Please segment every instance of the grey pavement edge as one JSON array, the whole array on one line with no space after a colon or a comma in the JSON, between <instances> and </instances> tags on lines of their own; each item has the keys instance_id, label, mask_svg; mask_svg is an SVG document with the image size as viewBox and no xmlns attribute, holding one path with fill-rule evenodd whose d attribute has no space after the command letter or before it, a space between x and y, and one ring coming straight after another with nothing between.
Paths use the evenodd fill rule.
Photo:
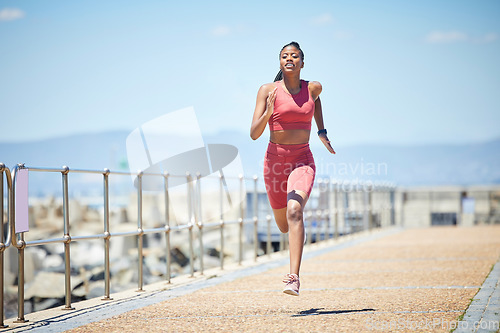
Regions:
<instances>
[{"instance_id":1,"label":"grey pavement edge","mask_svg":"<svg viewBox=\"0 0 500 333\"><path fill-rule=\"evenodd\" d=\"M500 328L500 258L499 258L478 292L474 297L471 303L465 313L462 320L457 323L457 329L453 332L457 333L476 332L498 332Z\"/></svg>"},{"instance_id":2,"label":"grey pavement edge","mask_svg":"<svg viewBox=\"0 0 500 333\"><path fill-rule=\"evenodd\" d=\"M196 291L240 278L261 273L274 268L287 265L289 261L288 255L277 254L270 260L263 258L251 267L239 266L233 270L227 268L222 271L217 268L217 274L211 274L206 271L204 276L190 280L184 279L188 283L168 285L163 281L160 287L152 285L144 288L146 290L156 290L151 292L135 293L128 290L128 297L118 297L114 295L118 299L104 302L94 298L90 306L83 304L88 301L72 304L77 310L65 310L57 309L43 310L47 314L40 313L28 314L26 318L29 322L13 324L13 319L5 322L9 327L0 329L0 333L7 332L61 332L94 322L104 320L127 312L192 293ZM389 228L389 229L369 231L342 237L337 242L320 244L309 249L304 249L303 259L312 258L330 252L354 246L358 244L377 239L403 231L403 228ZM34 317L33 322L30 316Z\"/></svg>"}]
</instances>

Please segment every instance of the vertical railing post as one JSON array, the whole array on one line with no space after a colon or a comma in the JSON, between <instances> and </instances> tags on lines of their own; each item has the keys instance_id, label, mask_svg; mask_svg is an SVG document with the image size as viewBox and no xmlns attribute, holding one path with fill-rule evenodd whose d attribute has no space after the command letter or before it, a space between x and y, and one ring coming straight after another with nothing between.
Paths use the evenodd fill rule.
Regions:
<instances>
[{"instance_id":1,"label":"vertical railing post","mask_svg":"<svg viewBox=\"0 0 500 333\"><path fill-rule=\"evenodd\" d=\"M9 326L4 324L4 252L6 247L4 240L4 179L4 173L7 169L3 163L0 163L0 225L0 328L5 328ZM10 192L10 187L7 191Z\"/></svg>"},{"instance_id":2,"label":"vertical railing post","mask_svg":"<svg viewBox=\"0 0 500 333\"><path fill-rule=\"evenodd\" d=\"M279 234L279 252L284 251L285 247L284 242L285 244L285 234L281 232Z\"/></svg>"},{"instance_id":3,"label":"vertical railing post","mask_svg":"<svg viewBox=\"0 0 500 333\"><path fill-rule=\"evenodd\" d=\"M338 186L337 182L334 182L332 188L334 198L333 205L335 221L334 222L334 239L337 240L339 236L339 230L338 232L339 224L339 218L338 199L339 194L338 190Z\"/></svg>"},{"instance_id":4,"label":"vertical railing post","mask_svg":"<svg viewBox=\"0 0 500 333\"><path fill-rule=\"evenodd\" d=\"M385 217L384 219L386 223L386 226L390 226L391 224L391 219L390 200L390 187L387 183L385 186L384 184L384 198L383 205L385 212ZM381 222L380 224L381 228L383 225Z\"/></svg>"},{"instance_id":5,"label":"vertical railing post","mask_svg":"<svg viewBox=\"0 0 500 333\"><path fill-rule=\"evenodd\" d=\"M193 236L193 227L195 223L193 199L192 183L192 179L191 174L187 173L187 189L188 211L188 218L189 222L188 223L189 239L190 273L190 277L194 277L194 259Z\"/></svg>"},{"instance_id":6,"label":"vertical railing post","mask_svg":"<svg viewBox=\"0 0 500 333\"><path fill-rule=\"evenodd\" d=\"M330 222L329 215L329 211L328 209L324 209L322 214L325 227L324 225L323 241L325 241L329 239Z\"/></svg>"},{"instance_id":7,"label":"vertical railing post","mask_svg":"<svg viewBox=\"0 0 500 333\"><path fill-rule=\"evenodd\" d=\"M380 227L390 226L390 212L389 201L390 203L389 196L389 186L385 184L383 186L382 184L382 189L383 193L381 202L378 206L382 208L383 213L380 219Z\"/></svg>"},{"instance_id":8,"label":"vertical railing post","mask_svg":"<svg viewBox=\"0 0 500 333\"><path fill-rule=\"evenodd\" d=\"M166 277L167 283L171 283L171 254L170 231L171 233L170 225L169 200L170 202L169 194L168 185L169 187L168 180L169 175L166 171L164 174L164 186L165 208L165 218L166 222L165 227L166 249Z\"/></svg>"},{"instance_id":9,"label":"vertical railing post","mask_svg":"<svg viewBox=\"0 0 500 333\"><path fill-rule=\"evenodd\" d=\"M243 256L243 238L244 216L244 195L243 191L244 187L244 180L243 175L239 174L240 186L239 185L240 192L240 208L240 216L238 220L239 224L239 249L238 264L240 265L242 264Z\"/></svg>"},{"instance_id":10,"label":"vertical railing post","mask_svg":"<svg viewBox=\"0 0 500 333\"><path fill-rule=\"evenodd\" d=\"M9 190L9 204L10 226L10 231L12 243L18 250L18 298L17 302L18 308L18 316L14 323L24 323L28 321L24 316L24 249L26 246L23 233L17 235L15 231L15 222L16 218L15 213L15 202L16 180L17 175L19 169L24 167L24 164L19 164L13 169L12 178L12 187L10 192Z\"/></svg>"},{"instance_id":11,"label":"vertical railing post","mask_svg":"<svg viewBox=\"0 0 500 333\"><path fill-rule=\"evenodd\" d=\"M324 199L322 195L323 182L323 178L319 178L317 182L318 200L318 205L317 205L315 213L316 217L316 243L319 243L321 239L321 228L323 224L322 217L322 202Z\"/></svg>"},{"instance_id":12,"label":"vertical railing post","mask_svg":"<svg viewBox=\"0 0 500 333\"><path fill-rule=\"evenodd\" d=\"M143 206L142 193L142 182L143 172L139 171L137 175L137 203L138 207L137 224L137 228L138 233L137 237L138 255L138 287L137 292L141 292L145 290L143 290L143 238L144 234L143 231L142 210Z\"/></svg>"},{"instance_id":13,"label":"vertical railing post","mask_svg":"<svg viewBox=\"0 0 500 333\"><path fill-rule=\"evenodd\" d=\"M24 316L24 281L25 283L24 274L24 249L26 245L22 239L18 241L18 317L14 323L21 323L28 322Z\"/></svg>"},{"instance_id":14,"label":"vertical railing post","mask_svg":"<svg viewBox=\"0 0 500 333\"><path fill-rule=\"evenodd\" d=\"M199 246L200 274L203 275L204 273L204 263L203 258L204 254L203 235L203 227L202 210L202 206L201 197L202 199L201 190L201 174L197 172L196 187L197 189L195 195L196 200L197 204L198 216L197 224L199 231Z\"/></svg>"},{"instance_id":15,"label":"vertical railing post","mask_svg":"<svg viewBox=\"0 0 500 333\"><path fill-rule=\"evenodd\" d=\"M324 239L325 241L329 239L330 239L330 234L331 224L330 213L331 209L330 200L331 196L329 179L324 179L325 185L325 207L324 211L325 227Z\"/></svg>"},{"instance_id":16,"label":"vertical railing post","mask_svg":"<svg viewBox=\"0 0 500 333\"><path fill-rule=\"evenodd\" d=\"M279 250L280 252L285 250L284 244L285 242L285 234L280 232L279 237Z\"/></svg>"},{"instance_id":17,"label":"vertical railing post","mask_svg":"<svg viewBox=\"0 0 500 333\"><path fill-rule=\"evenodd\" d=\"M222 271L224 268L224 223L225 225L224 218L224 204L223 206L224 194L223 175L221 171L219 171L220 197L220 267Z\"/></svg>"},{"instance_id":18,"label":"vertical railing post","mask_svg":"<svg viewBox=\"0 0 500 333\"><path fill-rule=\"evenodd\" d=\"M365 230L369 230L371 229L369 221L369 216L370 212L369 205L369 193L368 191L364 191L362 192L363 196L363 206L362 204L363 210L362 208L363 214L363 229Z\"/></svg>"},{"instance_id":19,"label":"vertical railing post","mask_svg":"<svg viewBox=\"0 0 500 333\"><path fill-rule=\"evenodd\" d=\"M367 210L368 212L368 223L369 231L371 232L373 228L373 202L372 193L374 189L373 188L369 190L367 190L368 202Z\"/></svg>"},{"instance_id":20,"label":"vertical railing post","mask_svg":"<svg viewBox=\"0 0 500 333\"><path fill-rule=\"evenodd\" d=\"M403 192L405 191L401 192L400 207L400 215L401 227L405 226L406 223L405 218L406 220L405 211L405 207L408 200L408 192ZM432 198L430 197L432 192L429 192L429 200L430 204L432 202Z\"/></svg>"},{"instance_id":21,"label":"vertical railing post","mask_svg":"<svg viewBox=\"0 0 500 333\"><path fill-rule=\"evenodd\" d=\"M306 244L309 245L312 243L313 235L313 222L312 217L313 215L311 210L307 210L309 211L305 212L307 224L308 224L306 228L307 228L309 235L308 235L306 240Z\"/></svg>"},{"instance_id":22,"label":"vertical railing post","mask_svg":"<svg viewBox=\"0 0 500 333\"><path fill-rule=\"evenodd\" d=\"M0 163L0 223L0 240L1 244L0 253L0 328L6 327L4 324L4 252L5 248L4 241L4 181L3 181L5 166L3 163Z\"/></svg>"},{"instance_id":23,"label":"vertical railing post","mask_svg":"<svg viewBox=\"0 0 500 333\"><path fill-rule=\"evenodd\" d=\"M494 205L495 200L494 198L495 196L493 191L487 191L488 210L488 215L489 217L493 216L493 213L495 209L495 203ZM473 218L475 222L476 219L476 213L474 209ZM491 221L490 219L489 223L493 223L492 219Z\"/></svg>"},{"instance_id":24,"label":"vertical railing post","mask_svg":"<svg viewBox=\"0 0 500 333\"><path fill-rule=\"evenodd\" d=\"M321 239L321 229L320 225L322 224L322 213L321 209L317 209L316 212L316 243L319 243Z\"/></svg>"},{"instance_id":25,"label":"vertical railing post","mask_svg":"<svg viewBox=\"0 0 500 333\"><path fill-rule=\"evenodd\" d=\"M267 255L270 256L272 251L271 250L271 216L269 213L266 217L267 225L267 232L266 249Z\"/></svg>"},{"instance_id":26,"label":"vertical railing post","mask_svg":"<svg viewBox=\"0 0 500 333\"><path fill-rule=\"evenodd\" d=\"M70 234L69 213L69 202L68 185L68 181L69 167L63 166L62 176L63 188L63 208L64 230L64 243L65 265L65 305L64 310L71 310L75 309L71 306L71 277L70 254L70 248L71 238Z\"/></svg>"},{"instance_id":27,"label":"vertical railing post","mask_svg":"<svg viewBox=\"0 0 500 333\"><path fill-rule=\"evenodd\" d=\"M350 234L354 233L353 232L353 228L351 219L350 214L350 206L351 204L349 198L349 192L346 188L343 191L343 203L342 207L343 211L342 212L344 223L344 227L346 231Z\"/></svg>"},{"instance_id":28,"label":"vertical railing post","mask_svg":"<svg viewBox=\"0 0 500 333\"><path fill-rule=\"evenodd\" d=\"M395 191L394 186L391 186L389 194L389 205L391 212L391 216L390 221L391 219L391 225L396 225L396 217L395 210L396 208L394 202L395 195Z\"/></svg>"},{"instance_id":29,"label":"vertical railing post","mask_svg":"<svg viewBox=\"0 0 500 333\"><path fill-rule=\"evenodd\" d=\"M388 226L392 226L393 225L392 206L392 188L391 184L387 184L386 189L386 196L387 214Z\"/></svg>"},{"instance_id":30,"label":"vertical railing post","mask_svg":"<svg viewBox=\"0 0 500 333\"><path fill-rule=\"evenodd\" d=\"M105 275L105 292L104 296L101 300L113 300L110 296L110 242L109 219L109 179L110 169L105 168L103 173L104 211L104 243L105 257L104 261Z\"/></svg>"},{"instance_id":31,"label":"vertical railing post","mask_svg":"<svg viewBox=\"0 0 500 333\"><path fill-rule=\"evenodd\" d=\"M254 242L254 261L257 261L258 253L258 177L254 175L254 193L253 197L254 197L253 207L254 219L253 217L254 227L254 238L253 236Z\"/></svg>"}]
</instances>

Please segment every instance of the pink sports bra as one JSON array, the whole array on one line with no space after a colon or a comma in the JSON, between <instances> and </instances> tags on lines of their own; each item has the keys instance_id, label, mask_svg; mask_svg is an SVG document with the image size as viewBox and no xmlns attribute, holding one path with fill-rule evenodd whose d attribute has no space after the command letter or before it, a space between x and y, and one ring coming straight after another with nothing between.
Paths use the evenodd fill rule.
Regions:
<instances>
[{"instance_id":1,"label":"pink sports bra","mask_svg":"<svg viewBox=\"0 0 500 333\"><path fill-rule=\"evenodd\" d=\"M274 106L274 111L268 122L270 131L279 130L304 129L309 130L311 129L311 122L314 114L315 104L309 91L307 81L301 80L301 89L299 93L295 95L290 94L284 90L281 81L276 81L277 91Z\"/></svg>"}]
</instances>

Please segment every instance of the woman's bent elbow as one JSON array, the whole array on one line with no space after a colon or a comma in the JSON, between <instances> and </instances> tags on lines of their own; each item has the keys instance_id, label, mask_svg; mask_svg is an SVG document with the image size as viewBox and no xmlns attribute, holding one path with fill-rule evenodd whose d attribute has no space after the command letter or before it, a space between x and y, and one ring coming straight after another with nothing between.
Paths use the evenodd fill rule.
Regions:
<instances>
[{"instance_id":1,"label":"woman's bent elbow","mask_svg":"<svg viewBox=\"0 0 500 333\"><path fill-rule=\"evenodd\" d=\"M258 133L255 129L251 129L250 134L250 138L251 136L252 140L257 140L260 136L263 133Z\"/></svg>"}]
</instances>

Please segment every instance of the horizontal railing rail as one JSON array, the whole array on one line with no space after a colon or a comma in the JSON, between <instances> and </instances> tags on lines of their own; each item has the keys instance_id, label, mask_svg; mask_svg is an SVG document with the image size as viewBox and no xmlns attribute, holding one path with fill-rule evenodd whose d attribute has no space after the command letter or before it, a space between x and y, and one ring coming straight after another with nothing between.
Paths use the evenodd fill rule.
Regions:
<instances>
[{"instance_id":1,"label":"horizontal railing rail","mask_svg":"<svg viewBox=\"0 0 500 333\"><path fill-rule=\"evenodd\" d=\"M4 201L3 174L7 178L8 208L7 220L8 232L6 241L0 244L1 294L1 318L4 314L3 303L4 280L3 255L6 248L10 246L18 250L18 313L16 322L25 322L24 303L25 275L24 254L25 248L49 244L59 243L64 245L65 295L65 310L73 309L71 302L71 243L102 239L104 243L104 295L102 300L111 300L110 289L110 240L117 237L135 237L137 241L137 291L143 291L143 283L144 235L159 234L165 236L165 281L171 283L172 250L171 236L172 232L187 232L189 265L189 276L195 276L195 237L198 241L198 273L204 275L204 231L220 229L219 241L219 255L220 269L224 269L226 228L231 225L237 227L237 252L235 261L240 265L244 259L244 235L253 240L253 260L258 260L260 245L263 245L264 253L271 254L274 244L279 244L279 250L287 249L287 235L276 232L270 207L266 201L259 200L265 193L259 187L259 177L226 176L221 172L217 175L201 177L200 174L172 175L166 172L162 174L144 173L140 170L136 173L122 171L71 169L66 166L59 168L47 168L28 166L18 164L11 171L0 163L1 180L1 215L3 220ZM307 244L338 237L345 234L394 224L394 186L373 185L363 192L347 190L334 181L318 179L305 212L305 222L308 232ZM16 189L16 179L21 168L30 172L61 173L63 233L62 237L34 240L26 239L30 232L16 232L14 201ZM71 221L69 211L69 173L93 174L102 176L102 195L103 219L102 232L86 235L77 235L70 233ZM137 218L137 229L128 231L114 231L110 225L110 206L109 175L118 175L135 177ZM145 227L143 215L143 177L156 177L161 180L164 212L164 224L160 227ZM169 179L183 177L185 181L187 219L180 224L171 225L171 192L169 188ZM207 222L203 215L203 179L214 178L218 184L219 221ZM227 208L223 203L231 199L227 183L230 180L238 182L237 193L232 196L238 202L233 213L238 218L226 218ZM246 190L246 183L253 185L251 190ZM273 240L275 233L279 239L278 243ZM3 227L0 236L4 240Z\"/></svg>"}]
</instances>

